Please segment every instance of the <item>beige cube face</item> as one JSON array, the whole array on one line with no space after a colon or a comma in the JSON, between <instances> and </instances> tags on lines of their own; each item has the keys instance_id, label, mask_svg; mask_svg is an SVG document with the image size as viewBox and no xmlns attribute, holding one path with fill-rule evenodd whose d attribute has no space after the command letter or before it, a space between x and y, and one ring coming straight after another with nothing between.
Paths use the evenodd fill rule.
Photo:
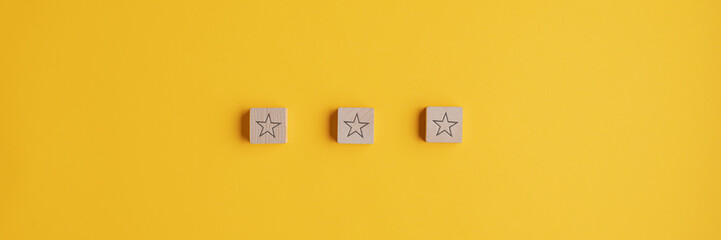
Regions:
<instances>
[{"instance_id":1,"label":"beige cube face","mask_svg":"<svg viewBox=\"0 0 721 240\"><path fill-rule=\"evenodd\" d=\"M463 112L462 107L426 107L426 142L439 143L462 143Z\"/></svg>"},{"instance_id":2,"label":"beige cube face","mask_svg":"<svg viewBox=\"0 0 721 240\"><path fill-rule=\"evenodd\" d=\"M337 139L338 143L355 144L372 144L374 141L374 108L338 108L338 120L337 124L338 128L337 135Z\"/></svg>"},{"instance_id":3,"label":"beige cube face","mask_svg":"<svg viewBox=\"0 0 721 240\"><path fill-rule=\"evenodd\" d=\"M287 112L286 108L250 108L250 140L252 144L262 144L287 143Z\"/></svg>"}]
</instances>

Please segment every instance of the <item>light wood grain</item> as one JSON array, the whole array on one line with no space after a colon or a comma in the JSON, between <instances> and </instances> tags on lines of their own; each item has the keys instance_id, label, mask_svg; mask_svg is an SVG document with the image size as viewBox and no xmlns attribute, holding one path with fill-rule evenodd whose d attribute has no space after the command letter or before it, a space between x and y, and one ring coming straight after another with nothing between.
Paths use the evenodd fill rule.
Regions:
<instances>
[{"instance_id":1,"label":"light wood grain","mask_svg":"<svg viewBox=\"0 0 721 240\"><path fill-rule=\"evenodd\" d=\"M426 107L426 142L441 143L458 143L462 142L463 116L463 111L462 107Z\"/></svg>"},{"instance_id":2,"label":"light wood grain","mask_svg":"<svg viewBox=\"0 0 721 240\"><path fill-rule=\"evenodd\" d=\"M250 127L250 140L252 144L268 144L287 143L287 112L286 108L250 108L250 122L249 120Z\"/></svg>"},{"instance_id":3,"label":"light wood grain","mask_svg":"<svg viewBox=\"0 0 721 240\"><path fill-rule=\"evenodd\" d=\"M337 126L338 124L337 139L338 143L355 144L372 144L374 141L374 108L338 108L338 117Z\"/></svg>"}]
</instances>

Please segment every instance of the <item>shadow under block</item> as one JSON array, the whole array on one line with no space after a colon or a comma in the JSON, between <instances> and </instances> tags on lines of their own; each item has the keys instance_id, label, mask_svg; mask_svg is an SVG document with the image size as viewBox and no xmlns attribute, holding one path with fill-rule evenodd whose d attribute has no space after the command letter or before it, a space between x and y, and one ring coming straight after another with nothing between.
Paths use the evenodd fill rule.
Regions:
<instances>
[{"instance_id":1,"label":"shadow under block","mask_svg":"<svg viewBox=\"0 0 721 240\"><path fill-rule=\"evenodd\" d=\"M337 139L338 143L355 144L372 144L374 141L374 108L338 108Z\"/></svg>"},{"instance_id":2,"label":"shadow under block","mask_svg":"<svg viewBox=\"0 0 721 240\"><path fill-rule=\"evenodd\" d=\"M250 122L249 120L250 127L250 143L255 144L287 143L287 112L286 108L250 108Z\"/></svg>"},{"instance_id":3,"label":"shadow under block","mask_svg":"<svg viewBox=\"0 0 721 240\"><path fill-rule=\"evenodd\" d=\"M463 112L462 107L426 107L426 136L425 138L426 142L439 143L458 143L462 142Z\"/></svg>"}]
</instances>

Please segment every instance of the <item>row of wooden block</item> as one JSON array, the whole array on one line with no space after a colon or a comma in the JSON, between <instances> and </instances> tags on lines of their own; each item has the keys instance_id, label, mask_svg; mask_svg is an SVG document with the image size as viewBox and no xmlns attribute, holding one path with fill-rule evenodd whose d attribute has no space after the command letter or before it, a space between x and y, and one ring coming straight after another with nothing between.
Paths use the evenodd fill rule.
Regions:
<instances>
[{"instance_id":1,"label":"row of wooden block","mask_svg":"<svg viewBox=\"0 0 721 240\"><path fill-rule=\"evenodd\" d=\"M251 108L250 113L250 142L254 144L287 143L287 112L286 108ZM351 144L372 144L374 140L374 108L338 108L337 133L337 142ZM462 107L426 107L426 131L425 138L426 142L434 142L457 143L462 142L463 113Z\"/></svg>"}]
</instances>

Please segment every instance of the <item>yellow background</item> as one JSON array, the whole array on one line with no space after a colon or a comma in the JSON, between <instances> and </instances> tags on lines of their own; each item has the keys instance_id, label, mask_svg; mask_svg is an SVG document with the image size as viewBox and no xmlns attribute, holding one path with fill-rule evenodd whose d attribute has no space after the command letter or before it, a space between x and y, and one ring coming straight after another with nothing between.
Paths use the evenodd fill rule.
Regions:
<instances>
[{"instance_id":1,"label":"yellow background","mask_svg":"<svg viewBox=\"0 0 721 240\"><path fill-rule=\"evenodd\" d=\"M0 239L595 239L721 239L721 3L717 1L239 1L1 1L0 10ZM288 144L252 145L241 134L242 117L252 107L288 107L289 117ZM419 135L419 116L425 106L464 106L464 138L462 144L428 144ZM332 114L337 107L375 107L375 145L339 145L331 135Z\"/></svg>"}]
</instances>

